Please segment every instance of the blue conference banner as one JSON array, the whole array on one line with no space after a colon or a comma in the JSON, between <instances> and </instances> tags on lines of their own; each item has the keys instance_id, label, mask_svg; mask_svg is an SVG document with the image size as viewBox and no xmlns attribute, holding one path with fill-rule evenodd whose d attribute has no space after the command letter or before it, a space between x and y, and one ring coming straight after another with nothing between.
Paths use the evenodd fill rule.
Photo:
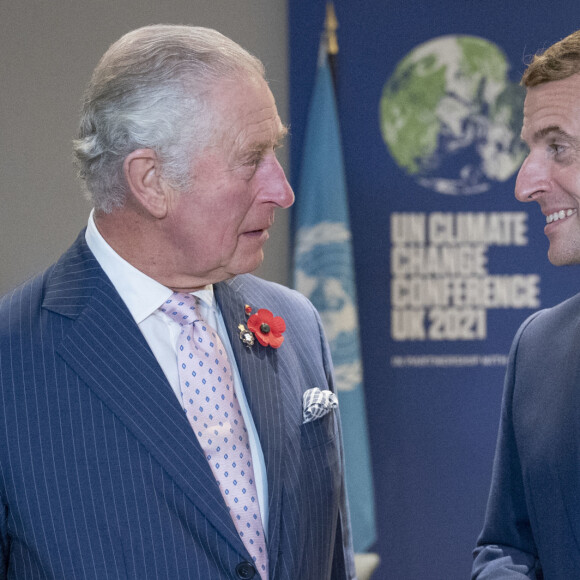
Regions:
<instances>
[{"instance_id":1,"label":"blue conference banner","mask_svg":"<svg viewBox=\"0 0 580 580\"><path fill-rule=\"evenodd\" d=\"M336 91L350 216L366 406L376 505L377 540L367 549L379 553L382 563L373 578L456 580L469 577L472 550L482 525L491 473L506 361L511 341L520 323L533 311L556 304L577 291L578 268L553 268L547 260L547 241L543 233L545 221L536 204L519 204L513 195L516 173L526 153L519 139L525 93L518 83L528 57L575 30L573 2L527 3L445 1L396 3L371 0L333 2L339 22ZM325 16L326 1L289 2L292 182L300 205L299 177L302 173L307 117L317 70L318 46Z\"/></svg>"}]
</instances>

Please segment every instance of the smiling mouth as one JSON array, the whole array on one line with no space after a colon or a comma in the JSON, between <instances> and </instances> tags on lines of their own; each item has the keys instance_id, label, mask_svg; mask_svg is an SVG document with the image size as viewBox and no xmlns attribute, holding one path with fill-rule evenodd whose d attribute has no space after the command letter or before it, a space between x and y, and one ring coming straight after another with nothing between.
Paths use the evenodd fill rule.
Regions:
<instances>
[{"instance_id":1,"label":"smiling mouth","mask_svg":"<svg viewBox=\"0 0 580 580\"><path fill-rule=\"evenodd\" d=\"M573 209L568 209L564 210L560 210L556 212L546 215L546 223L549 224L557 221L562 220L573 215L573 214L578 213Z\"/></svg>"}]
</instances>

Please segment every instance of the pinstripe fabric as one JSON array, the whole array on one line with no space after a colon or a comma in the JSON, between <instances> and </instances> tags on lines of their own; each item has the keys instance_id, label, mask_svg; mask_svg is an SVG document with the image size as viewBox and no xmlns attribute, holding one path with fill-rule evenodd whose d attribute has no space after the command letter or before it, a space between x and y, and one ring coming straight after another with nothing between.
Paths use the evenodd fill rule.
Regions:
<instances>
[{"instance_id":1,"label":"pinstripe fabric","mask_svg":"<svg viewBox=\"0 0 580 580\"><path fill-rule=\"evenodd\" d=\"M56 265L0 301L0 544L0 578L37 579L217 579L236 578L235 566L249 557L232 524L211 471L185 417L162 372L126 308L86 246L83 234ZM265 455L269 488L269 551L271 578L316 580L354 578L348 540L338 413L334 413L302 426L302 392L311 387L332 388L331 370L317 315L307 301L295 293L246 275L215 286L216 295L225 319ZM283 346L276 351L256 345L248 350L237 337L236 325L245 320L244 303L266 308L285 318L288 328Z\"/></svg>"}]
</instances>

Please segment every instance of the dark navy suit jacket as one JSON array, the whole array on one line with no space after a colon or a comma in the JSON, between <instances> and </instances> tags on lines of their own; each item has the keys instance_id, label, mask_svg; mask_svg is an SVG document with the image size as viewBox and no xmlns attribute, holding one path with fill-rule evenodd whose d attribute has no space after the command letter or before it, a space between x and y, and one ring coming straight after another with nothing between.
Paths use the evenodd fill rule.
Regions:
<instances>
[{"instance_id":1,"label":"dark navy suit jacket","mask_svg":"<svg viewBox=\"0 0 580 580\"><path fill-rule=\"evenodd\" d=\"M512 346L507 372L498 441L490 494L485 522L476 551L472 577L478 580L517 578L568 580L580 578L580 294L557 306L534 314L519 329Z\"/></svg>"},{"instance_id":2,"label":"dark navy suit jacket","mask_svg":"<svg viewBox=\"0 0 580 580\"><path fill-rule=\"evenodd\" d=\"M47 271L0 301L0 578L22 579L222 579L237 578L238 565L250 559L234 528L208 464L174 394L131 315L85 243L83 232L68 252ZM246 274L215 285L215 293L227 327L265 457L269 495L268 547L271 579L318 580L354 578L345 493L339 415L335 412L306 425L302 420L302 393L309 388L333 389L331 363L317 313L308 301L295 292ZM284 344L277 350L256 344L249 349L239 340L237 326L246 320L244 305L269 309L287 321Z\"/></svg>"}]
</instances>

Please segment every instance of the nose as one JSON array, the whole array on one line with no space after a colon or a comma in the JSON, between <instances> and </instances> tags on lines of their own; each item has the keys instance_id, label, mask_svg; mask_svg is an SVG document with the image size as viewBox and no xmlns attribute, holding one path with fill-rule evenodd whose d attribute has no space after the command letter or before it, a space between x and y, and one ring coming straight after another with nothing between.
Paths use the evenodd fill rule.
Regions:
<instances>
[{"instance_id":1,"label":"nose","mask_svg":"<svg viewBox=\"0 0 580 580\"><path fill-rule=\"evenodd\" d=\"M263 200L273 203L282 208L289 208L294 202L294 193L277 158L273 152L263 160L262 167L258 170L260 174L260 182L261 196Z\"/></svg>"},{"instance_id":2,"label":"nose","mask_svg":"<svg viewBox=\"0 0 580 580\"><path fill-rule=\"evenodd\" d=\"M527 202L537 200L538 195L542 194L548 191L550 187L550 182L548 164L548 160L542 157L541 152L531 152L524 161L520 169L516 180L515 189L515 198L522 202Z\"/></svg>"}]
</instances>

